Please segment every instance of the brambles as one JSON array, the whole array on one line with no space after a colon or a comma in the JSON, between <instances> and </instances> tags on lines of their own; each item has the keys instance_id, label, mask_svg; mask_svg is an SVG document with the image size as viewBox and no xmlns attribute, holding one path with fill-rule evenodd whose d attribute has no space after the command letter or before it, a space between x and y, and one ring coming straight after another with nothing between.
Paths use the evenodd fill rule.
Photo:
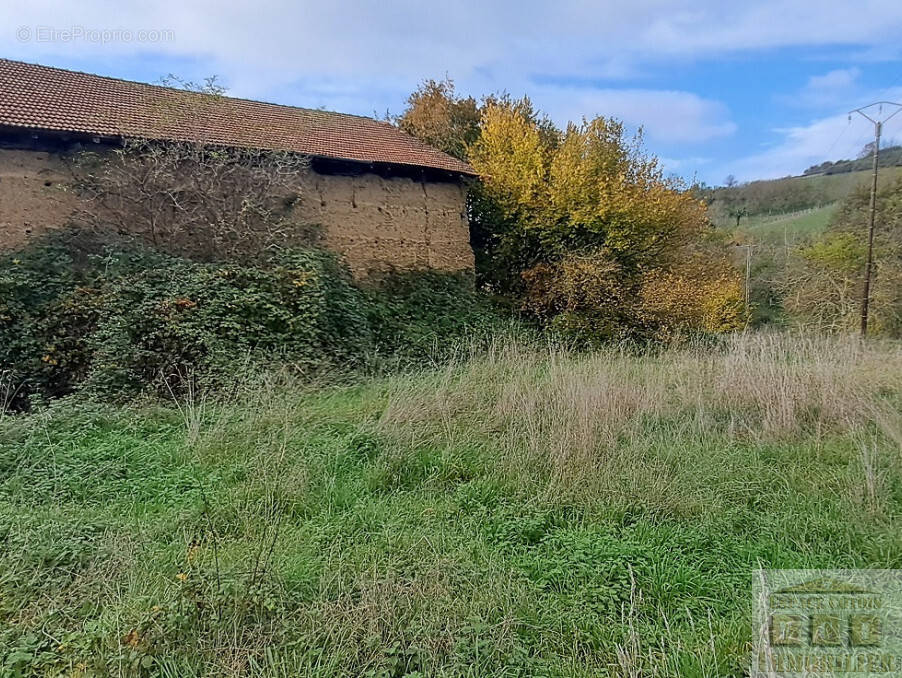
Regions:
<instances>
[{"instance_id":1,"label":"brambles","mask_svg":"<svg viewBox=\"0 0 902 678\"><path fill-rule=\"evenodd\" d=\"M449 274L412 274L386 280L381 288L358 288L332 253L315 250L284 250L242 263L192 261L143 248L128 240L110 241L75 229L55 233L27 249L2 257L0 275L0 361L12 390L5 395L6 407L27 410L29 398L54 398L81 390L117 400L150 390L168 398L189 388L214 388L230 381L234 375L262 365L283 364L302 372L378 367L384 362L418 363L443 352L454 340L493 326L497 316L478 298L468 277Z\"/></svg>"}]
</instances>

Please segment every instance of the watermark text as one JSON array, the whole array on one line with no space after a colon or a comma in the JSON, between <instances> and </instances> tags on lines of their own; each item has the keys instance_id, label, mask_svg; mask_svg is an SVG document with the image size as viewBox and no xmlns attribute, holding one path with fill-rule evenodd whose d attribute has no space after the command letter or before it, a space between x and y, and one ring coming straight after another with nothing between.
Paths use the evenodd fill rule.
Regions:
<instances>
[{"instance_id":1,"label":"watermark text","mask_svg":"<svg viewBox=\"0 0 902 678\"><path fill-rule=\"evenodd\" d=\"M86 43L99 45L122 43L170 43L175 41L175 31L167 28L151 29L103 28L94 28L82 26L59 27L43 25L22 25L16 29L16 38L19 42L52 43Z\"/></svg>"}]
</instances>

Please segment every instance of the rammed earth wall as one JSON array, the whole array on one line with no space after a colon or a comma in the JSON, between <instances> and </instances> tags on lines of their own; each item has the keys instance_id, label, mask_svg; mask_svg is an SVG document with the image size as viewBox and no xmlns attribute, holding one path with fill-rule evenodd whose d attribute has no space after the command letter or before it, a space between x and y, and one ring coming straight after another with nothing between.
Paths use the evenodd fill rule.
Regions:
<instances>
[{"instance_id":1,"label":"rammed earth wall","mask_svg":"<svg viewBox=\"0 0 902 678\"><path fill-rule=\"evenodd\" d=\"M324 245L344 256L355 275L364 276L386 270L412 270L429 268L445 271L471 270L474 265L465 210L467 189L462 180L451 175L428 174L409 167L399 172L385 168L313 162L300 179L302 197L295 209L298 223L319 225ZM49 229L65 225L78 207L79 200L70 187L71 177L63 153L47 150L0 148L0 249L14 249Z\"/></svg>"}]
</instances>

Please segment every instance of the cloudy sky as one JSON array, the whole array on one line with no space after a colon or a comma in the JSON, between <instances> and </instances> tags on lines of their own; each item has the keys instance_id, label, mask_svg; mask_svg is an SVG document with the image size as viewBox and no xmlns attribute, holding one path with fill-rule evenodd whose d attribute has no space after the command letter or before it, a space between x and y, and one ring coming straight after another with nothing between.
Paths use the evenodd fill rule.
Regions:
<instances>
[{"instance_id":1,"label":"cloudy sky","mask_svg":"<svg viewBox=\"0 0 902 678\"><path fill-rule=\"evenodd\" d=\"M368 115L400 112L409 93L423 78L450 76L461 91L475 95L504 90L516 95L526 93L558 122L604 114L646 129L647 148L661 157L669 171L719 184L728 173L746 179L787 175L824 160L855 155L873 133L865 120L848 121L846 111L878 99L902 100L902 3L898 0L754 0L748 3L719 0L458 0L438 3L425 0L253 0L161 0L143 3L101 0L0 0L0 56L149 82L171 73L190 80L216 74L232 95ZM902 139L902 113L887 128L886 137Z\"/></svg>"}]
</instances>

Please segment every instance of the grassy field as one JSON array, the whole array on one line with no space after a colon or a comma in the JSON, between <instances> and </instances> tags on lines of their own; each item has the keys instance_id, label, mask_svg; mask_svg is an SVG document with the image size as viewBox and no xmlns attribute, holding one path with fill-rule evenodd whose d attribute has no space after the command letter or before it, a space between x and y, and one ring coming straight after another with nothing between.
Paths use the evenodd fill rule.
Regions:
<instances>
[{"instance_id":1,"label":"grassy field","mask_svg":"<svg viewBox=\"0 0 902 678\"><path fill-rule=\"evenodd\" d=\"M816 235L825 231L839 205L835 203L826 206L787 214L772 216L752 216L743 220L738 230L745 238L755 242L760 242L783 245L784 243L795 244L808 237Z\"/></svg>"},{"instance_id":2,"label":"grassy field","mask_svg":"<svg viewBox=\"0 0 902 678\"><path fill-rule=\"evenodd\" d=\"M788 187L798 181L798 185L807 184L813 185L817 191L823 193L829 201L841 201L857 187L864 185L870 186L871 176L870 170L830 175L818 175L807 177L793 177L776 181L786 182ZM879 170L879 180L881 185L888 185L902 177L902 167L884 167Z\"/></svg>"},{"instance_id":3,"label":"grassy field","mask_svg":"<svg viewBox=\"0 0 902 678\"><path fill-rule=\"evenodd\" d=\"M640 356L612 349L583 356L508 343L430 371L345 385L304 385L278 375L239 385L228 398L183 397L172 407L149 405L120 408L65 401L26 417L6 416L0 423L0 675L295 676L743 676L750 644L750 585L754 567L902 567L902 345L761 334L710 345Z\"/></svg>"},{"instance_id":4,"label":"grassy field","mask_svg":"<svg viewBox=\"0 0 902 678\"><path fill-rule=\"evenodd\" d=\"M829 217L836 208L855 188L870 185L871 171L856 172L830 175L802 176L755 182L730 189L719 189L721 193L729 191L746 196L745 206L750 215L741 219L740 230L755 231L759 225L765 237L783 238L783 220L788 220L790 229L797 226L801 234L819 231L826 227ZM721 197L710 208L710 217L719 228L735 229L735 218L728 215L725 207L728 203ZM782 210L773 206L783 204L792 195L808 195L810 202L805 210L795 211ZM902 178L902 167L888 167L880 169L879 182L881 186L886 186ZM770 230L766 225L774 223L775 230Z\"/></svg>"}]
</instances>

